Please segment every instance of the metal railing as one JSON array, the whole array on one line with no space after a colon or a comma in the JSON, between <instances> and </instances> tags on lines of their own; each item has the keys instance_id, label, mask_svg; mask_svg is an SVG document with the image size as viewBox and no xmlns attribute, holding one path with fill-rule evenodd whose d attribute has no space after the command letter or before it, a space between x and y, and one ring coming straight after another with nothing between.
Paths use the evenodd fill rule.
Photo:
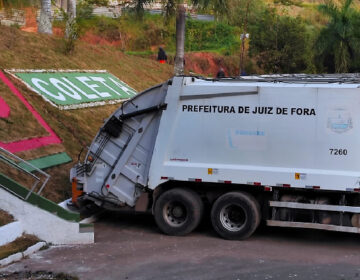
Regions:
<instances>
[{"instance_id":1,"label":"metal railing","mask_svg":"<svg viewBox=\"0 0 360 280\"><path fill-rule=\"evenodd\" d=\"M10 152L0 147L0 161L4 163L10 167L14 168L27 175L31 177L35 180L26 196L22 198L19 194L15 193L5 186L1 184L0 185L1 186L9 191L13 193L17 196L26 201L35 190L37 186L41 183L42 179L34 174L32 172L36 171L45 177L44 181L42 182L41 186L37 192L38 195L40 195L50 178L50 175L28 162L24 160ZM30 167L31 172L24 167L25 166ZM19 163L23 163L23 166L20 166Z\"/></svg>"}]
</instances>

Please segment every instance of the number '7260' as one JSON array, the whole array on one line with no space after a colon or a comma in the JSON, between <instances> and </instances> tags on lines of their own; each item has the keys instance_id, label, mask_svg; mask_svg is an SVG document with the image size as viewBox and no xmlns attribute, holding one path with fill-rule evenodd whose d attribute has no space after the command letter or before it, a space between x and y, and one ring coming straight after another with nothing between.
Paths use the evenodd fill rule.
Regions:
<instances>
[{"instance_id":1,"label":"number '7260'","mask_svg":"<svg viewBox=\"0 0 360 280\"><path fill-rule=\"evenodd\" d=\"M330 148L329 151L330 151L330 155L342 155L346 156L348 152L347 149L338 149Z\"/></svg>"}]
</instances>

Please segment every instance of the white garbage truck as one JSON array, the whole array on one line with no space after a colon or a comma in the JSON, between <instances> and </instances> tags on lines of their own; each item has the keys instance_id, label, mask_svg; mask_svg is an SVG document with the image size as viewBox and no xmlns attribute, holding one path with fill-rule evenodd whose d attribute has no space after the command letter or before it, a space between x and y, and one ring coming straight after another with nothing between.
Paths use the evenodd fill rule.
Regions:
<instances>
[{"instance_id":1,"label":"white garbage truck","mask_svg":"<svg viewBox=\"0 0 360 280\"><path fill-rule=\"evenodd\" d=\"M281 75L276 76L255 76L219 79L208 79L197 77L175 77L164 83L149 89L124 102L104 123L89 148L84 161L72 167L70 177L78 194L72 199L82 206L92 202L100 207L113 210L129 209L152 212L160 231L170 235L185 235L197 228L205 212L209 214L214 230L222 237L228 239L243 239L249 237L256 229L261 221L270 226L305 228L360 233L360 75Z\"/></svg>"}]
</instances>

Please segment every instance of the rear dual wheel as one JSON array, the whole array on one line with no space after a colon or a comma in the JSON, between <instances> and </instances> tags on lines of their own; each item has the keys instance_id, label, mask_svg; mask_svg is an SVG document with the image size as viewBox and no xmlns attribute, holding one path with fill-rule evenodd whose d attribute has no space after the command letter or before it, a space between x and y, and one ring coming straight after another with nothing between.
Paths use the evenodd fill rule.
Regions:
<instances>
[{"instance_id":1,"label":"rear dual wheel","mask_svg":"<svg viewBox=\"0 0 360 280\"><path fill-rule=\"evenodd\" d=\"M240 240L248 238L256 229L260 222L260 217L261 217L259 204L253 196L247 193L239 192L229 192L219 197L214 204L211 211L211 219L213 227L217 233L225 239Z\"/></svg>"},{"instance_id":2,"label":"rear dual wheel","mask_svg":"<svg viewBox=\"0 0 360 280\"><path fill-rule=\"evenodd\" d=\"M241 192L230 192L221 196L217 199L212 207L211 214L211 222L216 232L225 239L232 239L239 240L248 238L255 231L259 224L261 215L259 204L253 196L247 193ZM203 213L203 203L199 195L190 189L182 188L175 188L167 191L160 195L155 204L154 211L155 221L162 232L169 235L186 235L195 229L200 223Z\"/></svg>"},{"instance_id":3,"label":"rear dual wheel","mask_svg":"<svg viewBox=\"0 0 360 280\"><path fill-rule=\"evenodd\" d=\"M155 221L162 232L169 235L186 235L195 229L200 223L203 213L203 203L199 195L190 189L182 188L175 188L165 192L157 199L154 210Z\"/></svg>"}]
</instances>

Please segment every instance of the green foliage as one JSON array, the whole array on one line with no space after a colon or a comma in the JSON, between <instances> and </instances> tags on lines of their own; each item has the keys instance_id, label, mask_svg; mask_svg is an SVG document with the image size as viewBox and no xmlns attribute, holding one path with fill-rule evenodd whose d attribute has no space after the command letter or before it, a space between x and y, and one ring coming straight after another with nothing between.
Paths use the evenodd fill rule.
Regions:
<instances>
[{"instance_id":1,"label":"green foliage","mask_svg":"<svg viewBox=\"0 0 360 280\"><path fill-rule=\"evenodd\" d=\"M109 2L109 0L86 0L83 2L85 2L90 5L101 6L107 6Z\"/></svg>"},{"instance_id":2,"label":"green foliage","mask_svg":"<svg viewBox=\"0 0 360 280\"><path fill-rule=\"evenodd\" d=\"M173 44L172 39L175 33L175 28L173 24L166 25L162 16L160 15L152 15L145 13L143 17L143 20L139 21L136 15L129 15L125 17L121 17L119 24L119 28L121 29L127 50L141 51L150 49L151 46L165 45L169 45Z\"/></svg>"},{"instance_id":3,"label":"green foliage","mask_svg":"<svg viewBox=\"0 0 360 280\"><path fill-rule=\"evenodd\" d=\"M349 72L360 71L359 63L360 55L360 33L359 29L360 23L359 19L360 13L352 7L353 0L343 0L341 7L337 6L334 2L330 1L326 4L319 6L319 11L330 18L328 25L321 30L315 44L316 60L318 69L321 71L332 72Z\"/></svg>"},{"instance_id":4,"label":"green foliage","mask_svg":"<svg viewBox=\"0 0 360 280\"><path fill-rule=\"evenodd\" d=\"M280 4L286 6L296 5L299 6L303 3L302 2L301 0L274 0L275 5L276 4Z\"/></svg>"},{"instance_id":5,"label":"green foliage","mask_svg":"<svg viewBox=\"0 0 360 280\"><path fill-rule=\"evenodd\" d=\"M136 18L140 20L143 19L144 13L145 13L144 8L145 5L150 3L154 1L152 0L134 0L132 1L133 5L133 8L130 10L135 13Z\"/></svg>"},{"instance_id":6,"label":"green foliage","mask_svg":"<svg viewBox=\"0 0 360 280\"><path fill-rule=\"evenodd\" d=\"M187 51L215 50L220 49L234 50L240 46L239 33L240 35L239 29L223 23L213 22L198 21L192 20L186 20L186 38L185 47Z\"/></svg>"},{"instance_id":7,"label":"green foliage","mask_svg":"<svg viewBox=\"0 0 360 280\"><path fill-rule=\"evenodd\" d=\"M129 55L133 55L141 57L145 57L146 58L154 54L155 54L155 53L149 50L145 51L126 51L125 54Z\"/></svg>"},{"instance_id":8,"label":"green foliage","mask_svg":"<svg viewBox=\"0 0 360 280\"><path fill-rule=\"evenodd\" d=\"M64 54L67 55L72 54L75 49L76 43L79 36L80 30L80 28L76 20L68 20L67 23L67 36L65 36L64 41Z\"/></svg>"},{"instance_id":9,"label":"green foliage","mask_svg":"<svg viewBox=\"0 0 360 280\"><path fill-rule=\"evenodd\" d=\"M280 16L270 9L266 9L258 20L249 26L250 36L250 45L249 49L250 55L256 58L258 66L268 73L293 73L306 71L309 66L309 38L306 31L306 27L302 19L298 18L293 18L286 16Z\"/></svg>"},{"instance_id":10,"label":"green foliage","mask_svg":"<svg viewBox=\"0 0 360 280\"><path fill-rule=\"evenodd\" d=\"M176 10L176 0L162 0L163 10L165 16L167 22L171 17L175 16Z\"/></svg>"},{"instance_id":11,"label":"green foliage","mask_svg":"<svg viewBox=\"0 0 360 280\"><path fill-rule=\"evenodd\" d=\"M110 41L112 41L119 40L121 36L118 23L117 21L110 18L104 17L100 17L97 22L97 33L102 35L100 36Z\"/></svg>"},{"instance_id":12,"label":"green foliage","mask_svg":"<svg viewBox=\"0 0 360 280\"><path fill-rule=\"evenodd\" d=\"M80 22L82 18L77 17L73 17L63 9L60 9L60 12L63 18L61 21L55 21L53 26L57 26L65 29L65 35L63 39L62 38L63 48L63 52L65 55L69 55L73 53L75 49L77 41L80 36L81 30L81 25L78 23Z\"/></svg>"},{"instance_id":13,"label":"green foliage","mask_svg":"<svg viewBox=\"0 0 360 280\"><path fill-rule=\"evenodd\" d=\"M81 19L79 20L85 19L89 19L93 17L92 13L93 11L93 5L91 4L87 1L79 1L77 4L77 18Z\"/></svg>"},{"instance_id":14,"label":"green foliage","mask_svg":"<svg viewBox=\"0 0 360 280\"><path fill-rule=\"evenodd\" d=\"M82 0L77 2L77 17L81 19L89 19L93 17L92 13L94 8L94 6L106 6L109 4L109 0Z\"/></svg>"},{"instance_id":15,"label":"green foliage","mask_svg":"<svg viewBox=\"0 0 360 280\"><path fill-rule=\"evenodd\" d=\"M40 1L38 0L0 0L0 9L7 8L20 8L32 6L40 6Z\"/></svg>"},{"instance_id":16,"label":"green foliage","mask_svg":"<svg viewBox=\"0 0 360 280\"><path fill-rule=\"evenodd\" d=\"M75 49L76 43L78 37L79 31L78 26L75 21L73 23L69 24L69 33L67 38L64 38L64 54L67 55L72 54Z\"/></svg>"},{"instance_id":17,"label":"green foliage","mask_svg":"<svg viewBox=\"0 0 360 280\"><path fill-rule=\"evenodd\" d=\"M226 12L222 12L222 18L227 21L230 25L234 25L243 28L246 23L256 22L261 15L266 6L265 5L264 1L254 0L228 0L226 6Z\"/></svg>"},{"instance_id":18,"label":"green foliage","mask_svg":"<svg viewBox=\"0 0 360 280\"><path fill-rule=\"evenodd\" d=\"M161 45L165 45L168 52L175 51L175 25L173 19L167 24L162 15L153 15L145 13L141 22L137 18L135 14L124 14L120 19L115 19L104 17L93 17L88 19L78 20L82 30L91 30L99 36L109 41L121 40L123 49L127 51L146 51L153 47ZM239 36L240 32L239 28L230 26L224 23L199 21L188 19L186 22L186 51L215 50L229 55L235 52L239 47Z\"/></svg>"}]
</instances>

